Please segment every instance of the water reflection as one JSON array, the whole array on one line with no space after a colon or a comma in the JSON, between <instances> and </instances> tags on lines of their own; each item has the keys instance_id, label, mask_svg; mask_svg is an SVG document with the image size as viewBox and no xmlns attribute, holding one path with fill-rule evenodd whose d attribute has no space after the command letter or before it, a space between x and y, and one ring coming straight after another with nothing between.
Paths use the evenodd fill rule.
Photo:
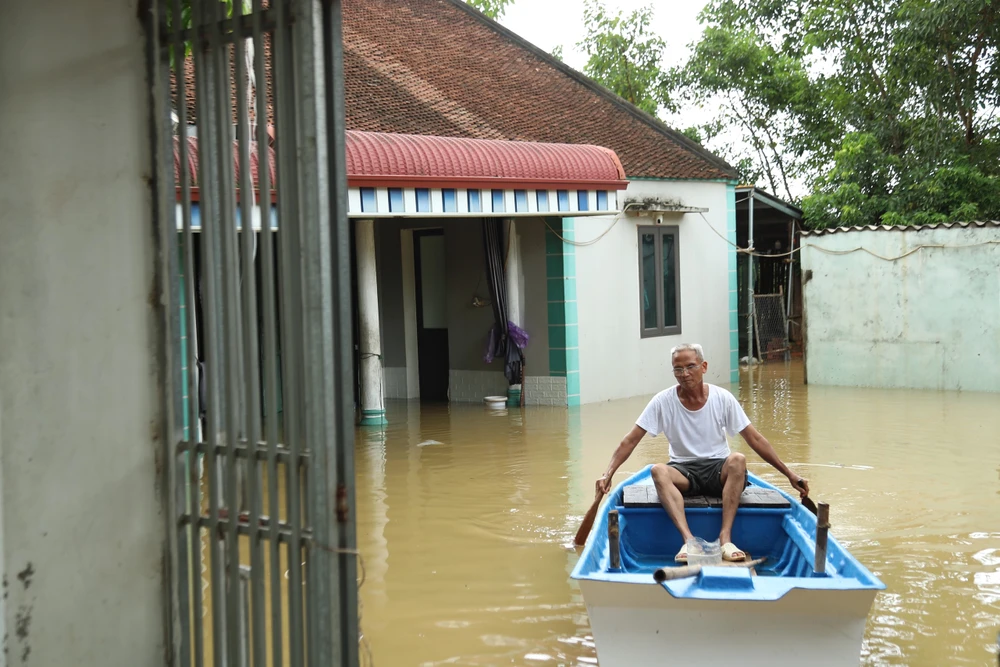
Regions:
<instances>
[{"instance_id":1,"label":"water reflection","mask_svg":"<svg viewBox=\"0 0 1000 667\"><path fill-rule=\"evenodd\" d=\"M404 402L390 404L388 429L357 431L357 509L359 546L367 566L367 580L362 589L363 627L377 665L597 664L585 606L569 575L578 554L569 544L592 497L593 480L604 470L611 452L645 405L645 397L568 409L544 408L491 412L479 405L427 406ZM869 618L861 662L865 665L990 665L1000 623L1000 532L996 532L999 488L995 436L1000 430L997 395L803 386L800 365L773 364L745 371L742 385L731 388L786 462L811 480L814 498L831 503L832 533L887 584ZM644 441L615 477L617 481L648 463L667 459L667 443L661 438ZM747 454L753 471L784 487L787 483L737 439L734 448Z\"/></svg>"}]
</instances>

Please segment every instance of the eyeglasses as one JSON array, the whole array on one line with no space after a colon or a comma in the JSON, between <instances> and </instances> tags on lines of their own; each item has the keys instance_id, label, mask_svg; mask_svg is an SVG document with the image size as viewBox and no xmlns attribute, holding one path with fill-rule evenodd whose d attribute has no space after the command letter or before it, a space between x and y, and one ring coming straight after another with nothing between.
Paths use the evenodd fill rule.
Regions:
<instances>
[{"instance_id":1,"label":"eyeglasses","mask_svg":"<svg viewBox=\"0 0 1000 667\"><path fill-rule=\"evenodd\" d=\"M692 372L701 366L698 364L690 364L684 367L673 367L673 372L675 376L683 375L686 372Z\"/></svg>"}]
</instances>

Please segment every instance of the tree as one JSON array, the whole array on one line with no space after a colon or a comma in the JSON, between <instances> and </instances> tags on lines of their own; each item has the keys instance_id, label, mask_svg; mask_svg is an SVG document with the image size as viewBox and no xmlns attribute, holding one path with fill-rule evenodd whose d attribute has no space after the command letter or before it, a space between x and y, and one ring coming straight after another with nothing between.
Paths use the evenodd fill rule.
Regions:
<instances>
[{"instance_id":1,"label":"tree","mask_svg":"<svg viewBox=\"0 0 1000 667\"><path fill-rule=\"evenodd\" d=\"M666 74L661 68L662 55L666 45L665 41L650 32L652 7L648 6L634 11L626 17L621 11L610 13L599 0L586 0L584 8L584 20L588 35L578 44L589 57L583 72L629 102L654 116L662 109L673 109L670 95L670 85Z\"/></svg>"},{"instance_id":2,"label":"tree","mask_svg":"<svg viewBox=\"0 0 1000 667\"><path fill-rule=\"evenodd\" d=\"M471 5L490 18L494 20L500 19L505 12L507 6L511 4L514 0L466 0L467 4Z\"/></svg>"},{"instance_id":3,"label":"tree","mask_svg":"<svg viewBox=\"0 0 1000 667\"><path fill-rule=\"evenodd\" d=\"M705 30L688 64L673 74L689 102L718 109L715 118L748 149L744 152L768 186L794 200L793 182L804 183L809 193L801 200L810 225L909 223L1000 216L1000 122L996 114L1000 101L1000 24L997 20L1000 0L713 0L701 14Z\"/></svg>"}]
</instances>

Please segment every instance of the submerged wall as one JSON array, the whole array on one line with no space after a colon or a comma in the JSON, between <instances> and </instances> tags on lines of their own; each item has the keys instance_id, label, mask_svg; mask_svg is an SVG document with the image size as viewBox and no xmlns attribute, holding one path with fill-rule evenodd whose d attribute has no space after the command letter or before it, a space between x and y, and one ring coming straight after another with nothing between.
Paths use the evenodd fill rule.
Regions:
<instances>
[{"instance_id":1,"label":"submerged wall","mask_svg":"<svg viewBox=\"0 0 1000 667\"><path fill-rule=\"evenodd\" d=\"M143 35L134 0L37 1L5 3L0 28L0 328L0 565L5 585L0 607L4 648L1 665L164 665L164 633L163 558L166 529L159 502L158 465L161 421L154 266L148 98Z\"/></svg>"},{"instance_id":2,"label":"submerged wall","mask_svg":"<svg viewBox=\"0 0 1000 667\"><path fill-rule=\"evenodd\" d=\"M984 226L865 229L823 234L803 234L802 243L806 329L806 371L810 384L985 391L1000 391L1000 225L990 224ZM920 249L901 258L921 245L944 246Z\"/></svg>"}]
</instances>

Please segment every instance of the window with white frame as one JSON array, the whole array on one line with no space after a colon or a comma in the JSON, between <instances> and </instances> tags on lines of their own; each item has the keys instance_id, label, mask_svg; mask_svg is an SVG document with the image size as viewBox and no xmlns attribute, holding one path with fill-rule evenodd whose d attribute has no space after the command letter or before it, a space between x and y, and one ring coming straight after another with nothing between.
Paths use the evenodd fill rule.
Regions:
<instances>
[{"instance_id":1,"label":"window with white frame","mask_svg":"<svg viewBox=\"0 0 1000 667\"><path fill-rule=\"evenodd\" d=\"M641 337L675 335L681 333L679 269L679 228L675 226L657 226L638 226L640 286L640 325Z\"/></svg>"}]
</instances>

